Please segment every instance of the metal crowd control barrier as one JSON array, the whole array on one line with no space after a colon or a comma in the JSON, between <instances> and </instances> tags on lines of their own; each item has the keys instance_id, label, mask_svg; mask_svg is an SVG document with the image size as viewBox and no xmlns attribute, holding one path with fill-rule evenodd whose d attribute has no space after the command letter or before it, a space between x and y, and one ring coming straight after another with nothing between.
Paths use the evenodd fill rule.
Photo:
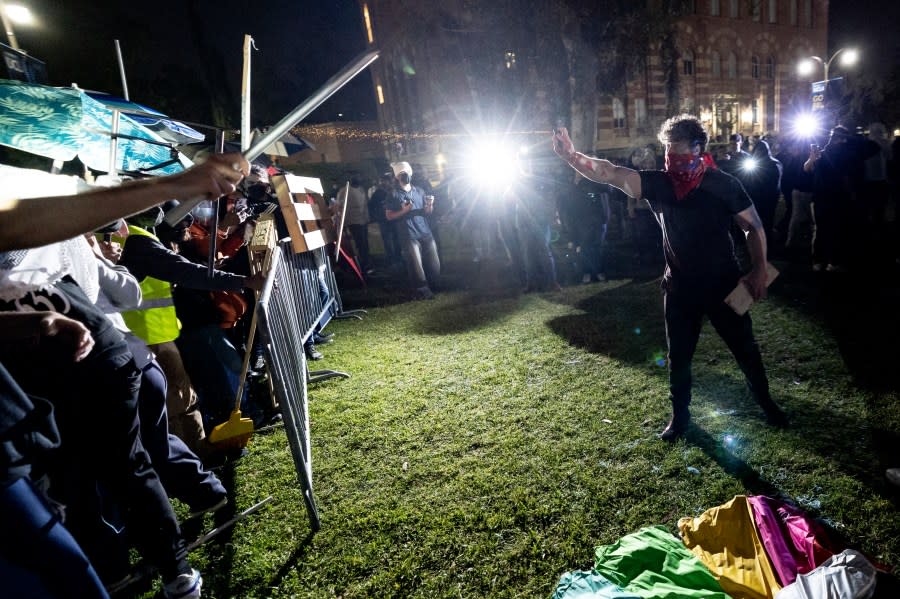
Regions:
<instances>
[{"instance_id":1,"label":"metal crowd control barrier","mask_svg":"<svg viewBox=\"0 0 900 599\"><path fill-rule=\"evenodd\" d=\"M258 329L261 334L275 396L280 405L286 432L313 531L319 530L320 523L313 493L308 410L308 383L334 377L350 377L346 373L330 370L309 372L304 345L318 325L325 326L331 318L341 313L340 294L324 247L295 254L289 237L280 241L272 251L268 275L257 305Z\"/></svg>"}]
</instances>

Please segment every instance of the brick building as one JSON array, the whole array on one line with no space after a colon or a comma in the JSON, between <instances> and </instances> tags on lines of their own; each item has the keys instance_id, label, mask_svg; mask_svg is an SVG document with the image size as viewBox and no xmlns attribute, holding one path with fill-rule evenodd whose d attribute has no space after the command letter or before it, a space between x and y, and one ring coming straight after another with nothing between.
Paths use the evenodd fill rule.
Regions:
<instances>
[{"instance_id":1,"label":"brick building","mask_svg":"<svg viewBox=\"0 0 900 599\"><path fill-rule=\"evenodd\" d=\"M747 134L779 131L789 126L792 114L809 105L809 80L796 75L797 60L812 55L826 55L828 0L689 0L674 24L674 58L664 65L659 47L649 47L642 68L630 68L618 89L603 89L599 83L587 93L576 93L576 78L596 79L571 67L582 51L566 40L567 16L561 2L533 2L530 15L497 17L499 9L491 5L492 19L487 20L462 0L445 0L437 6L405 0L360 0L360 8L368 43L383 52L372 68L379 122L387 157L394 158L401 147L408 159L441 167L457 136L504 131L517 133L524 139L546 138L556 115L569 115L577 146L621 153L652 140L660 123L678 109L700 115L715 139L737 131ZM550 34L536 30L535 24L545 24ZM662 0L647 0L653 8ZM393 134L400 143L386 141Z\"/></svg>"}]
</instances>

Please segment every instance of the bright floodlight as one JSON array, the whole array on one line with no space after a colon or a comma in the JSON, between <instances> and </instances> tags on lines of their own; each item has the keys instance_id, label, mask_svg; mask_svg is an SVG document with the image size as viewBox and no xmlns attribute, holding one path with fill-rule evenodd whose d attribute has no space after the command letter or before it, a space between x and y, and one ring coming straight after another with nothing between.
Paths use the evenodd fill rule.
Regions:
<instances>
[{"instance_id":1,"label":"bright floodlight","mask_svg":"<svg viewBox=\"0 0 900 599\"><path fill-rule=\"evenodd\" d=\"M511 149L495 142L486 142L475 146L471 151L467 164L468 176L487 188L497 191L502 191L509 187L518 172L518 166L515 154Z\"/></svg>"},{"instance_id":2,"label":"bright floodlight","mask_svg":"<svg viewBox=\"0 0 900 599\"><path fill-rule=\"evenodd\" d=\"M19 5L5 5L5 11L7 15L15 24L28 25L33 23L33 15L27 7Z\"/></svg>"},{"instance_id":3,"label":"bright floodlight","mask_svg":"<svg viewBox=\"0 0 900 599\"><path fill-rule=\"evenodd\" d=\"M809 138L813 137L818 133L819 127L818 119L812 113L804 113L797 117L794 122L794 128L796 136L803 138Z\"/></svg>"},{"instance_id":4,"label":"bright floodlight","mask_svg":"<svg viewBox=\"0 0 900 599\"><path fill-rule=\"evenodd\" d=\"M802 76L808 76L812 74L816 65L812 59L804 59L798 63L797 68L798 73Z\"/></svg>"},{"instance_id":5,"label":"bright floodlight","mask_svg":"<svg viewBox=\"0 0 900 599\"><path fill-rule=\"evenodd\" d=\"M748 173L755 171L758 167L758 163L757 159L750 157L752 158L746 158L742 161L740 166L742 170Z\"/></svg>"},{"instance_id":6,"label":"bright floodlight","mask_svg":"<svg viewBox=\"0 0 900 599\"><path fill-rule=\"evenodd\" d=\"M843 51L841 58L841 64L844 66L852 66L857 62L859 58L859 52L855 49L847 49Z\"/></svg>"}]
</instances>

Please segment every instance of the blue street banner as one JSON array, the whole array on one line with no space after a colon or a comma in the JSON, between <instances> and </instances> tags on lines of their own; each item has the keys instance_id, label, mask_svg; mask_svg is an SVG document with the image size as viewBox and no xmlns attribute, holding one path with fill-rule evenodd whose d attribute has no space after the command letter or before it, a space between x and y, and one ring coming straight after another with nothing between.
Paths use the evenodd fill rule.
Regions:
<instances>
[{"instance_id":1,"label":"blue street banner","mask_svg":"<svg viewBox=\"0 0 900 599\"><path fill-rule=\"evenodd\" d=\"M843 81L841 77L823 81L813 82L811 85L811 108L813 112L821 111L833 106L839 101L843 94Z\"/></svg>"}]
</instances>

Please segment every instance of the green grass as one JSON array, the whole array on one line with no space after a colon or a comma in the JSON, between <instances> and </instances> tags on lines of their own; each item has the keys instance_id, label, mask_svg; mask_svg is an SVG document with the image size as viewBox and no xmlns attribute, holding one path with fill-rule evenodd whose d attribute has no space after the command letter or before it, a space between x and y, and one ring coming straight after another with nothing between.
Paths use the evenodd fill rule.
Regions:
<instances>
[{"instance_id":1,"label":"green grass","mask_svg":"<svg viewBox=\"0 0 900 599\"><path fill-rule=\"evenodd\" d=\"M465 273L460 262L446 266L453 287L432 301L396 303L397 295L384 289L346 289L346 306L370 305L365 321L334 321L335 343L322 348L327 359L312 365L349 371L353 378L320 383L309 388L314 486L323 529L312 537L283 431L255 437L248 456L224 474L240 510L271 494L276 502L191 556L204 575L206 597L549 597L563 571L590 566L594 548L647 525L662 524L674 531L677 520L725 502L736 494L769 493L792 498L877 561L900 565L900 522L895 495L884 482L883 470L896 455L900 418L896 383L896 293L875 300L863 295L848 307L828 297L857 297L842 287L824 288L787 267L771 299L754 307L752 314L775 398L789 412L793 426L783 431L767 427L726 347L705 324L694 363L694 429L686 439L670 445L655 438L668 416L666 371L655 361L666 354L658 281L625 279L567 288L558 293L520 295Z\"/></svg>"}]
</instances>

